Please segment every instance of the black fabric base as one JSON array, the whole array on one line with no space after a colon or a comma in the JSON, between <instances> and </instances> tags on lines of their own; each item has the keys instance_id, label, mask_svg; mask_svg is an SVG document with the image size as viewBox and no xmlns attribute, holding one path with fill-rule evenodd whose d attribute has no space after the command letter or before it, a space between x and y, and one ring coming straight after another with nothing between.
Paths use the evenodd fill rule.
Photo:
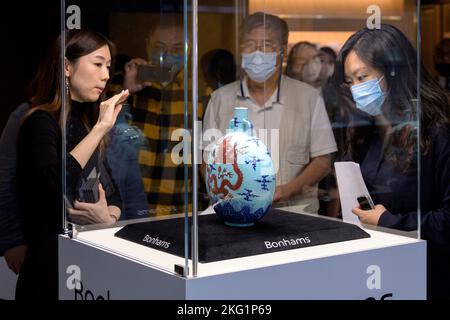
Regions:
<instances>
[{"instance_id":1,"label":"black fabric base","mask_svg":"<svg viewBox=\"0 0 450 320\"><path fill-rule=\"evenodd\" d=\"M271 209L266 216L252 227L241 228L226 226L217 215L211 214L198 217L199 232L198 236L199 248L199 262L204 263L298 248L371 237L370 235L357 226L352 224L279 210ZM117 232L115 236L178 256L184 257L184 218L164 220L132 224L127 225Z\"/></svg>"}]
</instances>

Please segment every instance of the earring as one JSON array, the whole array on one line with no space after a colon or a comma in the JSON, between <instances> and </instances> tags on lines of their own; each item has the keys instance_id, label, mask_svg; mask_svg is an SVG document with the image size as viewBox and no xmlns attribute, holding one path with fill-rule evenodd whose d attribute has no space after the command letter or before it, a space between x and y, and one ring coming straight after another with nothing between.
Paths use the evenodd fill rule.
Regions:
<instances>
[{"instance_id":1,"label":"earring","mask_svg":"<svg viewBox=\"0 0 450 320\"><path fill-rule=\"evenodd\" d=\"M65 77L65 81L66 91L67 97L69 94L69 78L67 77Z\"/></svg>"}]
</instances>

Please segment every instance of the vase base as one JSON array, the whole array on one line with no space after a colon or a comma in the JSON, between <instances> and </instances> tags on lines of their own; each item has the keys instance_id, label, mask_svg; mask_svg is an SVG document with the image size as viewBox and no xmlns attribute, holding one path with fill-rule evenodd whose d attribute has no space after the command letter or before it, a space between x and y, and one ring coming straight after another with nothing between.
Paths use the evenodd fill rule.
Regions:
<instances>
[{"instance_id":1,"label":"vase base","mask_svg":"<svg viewBox=\"0 0 450 320\"><path fill-rule=\"evenodd\" d=\"M227 225L233 227L249 227L254 225L255 224L254 222L246 223L237 223L227 222L223 222Z\"/></svg>"}]
</instances>

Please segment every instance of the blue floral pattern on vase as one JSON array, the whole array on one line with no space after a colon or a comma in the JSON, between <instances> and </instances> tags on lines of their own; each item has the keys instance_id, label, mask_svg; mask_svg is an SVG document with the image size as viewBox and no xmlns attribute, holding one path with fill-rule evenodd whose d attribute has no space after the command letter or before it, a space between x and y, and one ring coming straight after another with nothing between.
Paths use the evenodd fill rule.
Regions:
<instances>
[{"instance_id":1,"label":"blue floral pattern on vase","mask_svg":"<svg viewBox=\"0 0 450 320\"><path fill-rule=\"evenodd\" d=\"M207 163L206 183L209 197L213 204L215 212L227 225L241 227L251 226L268 212L272 202L275 189L275 177L273 163L267 148L262 141L252 135L253 127L247 116L248 112L247 108L235 108L234 118L230 122L228 133L217 141L211 150Z\"/></svg>"}]
</instances>

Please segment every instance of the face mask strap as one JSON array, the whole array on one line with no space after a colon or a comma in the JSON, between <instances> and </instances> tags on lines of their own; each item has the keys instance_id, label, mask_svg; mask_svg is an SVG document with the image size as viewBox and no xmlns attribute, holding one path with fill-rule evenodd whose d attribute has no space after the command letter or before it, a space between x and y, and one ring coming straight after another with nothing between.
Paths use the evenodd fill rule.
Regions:
<instances>
[{"instance_id":1,"label":"face mask strap","mask_svg":"<svg viewBox=\"0 0 450 320\"><path fill-rule=\"evenodd\" d=\"M281 85L282 69L284 53L284 49L282 48L280 52L280 62L278 80L278 85L277 98L276 102L279 103L280 103L280 97Z\"/></svg>"}]
</instances>

